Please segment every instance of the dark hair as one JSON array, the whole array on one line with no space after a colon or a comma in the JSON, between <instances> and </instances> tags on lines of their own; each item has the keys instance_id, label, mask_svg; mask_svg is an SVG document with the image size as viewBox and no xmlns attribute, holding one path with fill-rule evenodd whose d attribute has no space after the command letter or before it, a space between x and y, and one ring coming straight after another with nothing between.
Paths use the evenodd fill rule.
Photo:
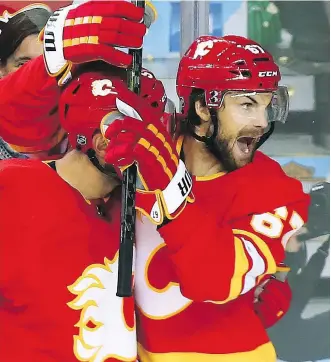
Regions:
<instances>
[{"instance_id":1,"label":"dark hair","mask_svg":"<svg viewBox=\"0 0 331 362\"><path fill-rule=\"evenodd\" d=\"M195 131L195 126L200 126L201 122L200 118L196 112L195 107L195 105L196 101L200 101L202 106L206 106L205 95L205 91L202 89L194 88L191 93L189 99L189 108L187 116L181 123L180 126L180 134L189 134Z\"/></svg>"},{"instance_id":2,"label":"dark hair","mask_svg":"<svg viewBox=\"0 0 331 362\"><path fill-rule=\"evenodd\" d=\"M6 22L0 22L0 59L1 63L5 65L8 59L16 50L20 45L25 38L31 35L39 33L45 24L50 14L47 10L43 9L32 9L25 12L19 13L15 15Z\"/></svg>"}]
</instances>

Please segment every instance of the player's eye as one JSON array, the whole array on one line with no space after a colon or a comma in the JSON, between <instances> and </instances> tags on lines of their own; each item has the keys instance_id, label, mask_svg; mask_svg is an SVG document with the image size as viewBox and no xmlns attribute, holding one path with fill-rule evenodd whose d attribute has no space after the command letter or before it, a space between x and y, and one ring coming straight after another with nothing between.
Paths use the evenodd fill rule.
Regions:
<instances>
[{"instance_id":1,"label":"player's eye","mask_svg":"<svg viewBox=\"0 0 331 362\"><path fill-rule=\"evenodd\" d=\"M253 103L249 102L244 102L246 103L241 103L241 107L246 110L248 110L253 107Z\"/></svg>"},{"instance_id":2,"label":"player's eye","mask_svg":"<svg viewBox=\"0 0 331 362\"><path fill-rule=\"evenodd\" d=\"M15 64L16 68L19 68L28 62L28 60L24 60L26 61L20 61Z\"/></svg>"}]
</instances>

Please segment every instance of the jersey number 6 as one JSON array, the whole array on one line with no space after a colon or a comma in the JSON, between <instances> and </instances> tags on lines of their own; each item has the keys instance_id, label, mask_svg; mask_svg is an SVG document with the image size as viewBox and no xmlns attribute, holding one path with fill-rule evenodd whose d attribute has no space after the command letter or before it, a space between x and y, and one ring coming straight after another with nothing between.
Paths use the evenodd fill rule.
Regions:
<instances>
[{"instance_id":1,"label":"jersey number 6","mask_svg":"<svg viewBox=\"0 0 331 362\"><path fill-rule=\"evenodd\" d=\"M285 224L287 221L292 229L283 235L283 239L286 239L286 241L300 228L304 225L304 221L296 211L293 211L290 216L286 206L275 209L273 213L266 213L258 215L253 216L250 224L254 231L266 236L270 238L278 238L282 235Z\"/></svg>"}]
</instances>

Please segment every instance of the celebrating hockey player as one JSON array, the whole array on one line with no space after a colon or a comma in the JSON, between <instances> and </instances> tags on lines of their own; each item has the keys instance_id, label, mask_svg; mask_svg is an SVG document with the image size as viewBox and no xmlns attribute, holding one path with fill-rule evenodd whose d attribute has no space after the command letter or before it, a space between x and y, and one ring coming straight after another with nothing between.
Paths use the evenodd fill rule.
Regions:
<instances>
[{"instance_id":1,"label":"celebrating hockey player","mask_svg":"<svg viewBox=\"0 0 331 362\"><path fill-rule=\"evenodd\" d=\"M262 305L264 299L262 297L271 285L275 285L275 280L270 281L266 286L265 291L261 293L261 301L253 306L253 290L260 280L261 275L269 275L275 272L275 263L269 261L273 259L278 263L282 258L282 250L279 250L280 240L285 233L293 226L299 226L281 216L285 214L283 207L291 214L292 209L287 204L300 204L295 211L305 219L305 210L301 211L300 200L305 204L304 198L296 183L286 177L274 163L259 153L255 154L254 162L232 173L236 168L248 163L249 158L240 156L235 151L233 159L225 157L223 145L230 134L235 133L235 128L231 128L232 132L225 135L221 133L221 128L217 129L214 115L212 123L208 125L199 114L201 126L195 124L194 117L190 114L180 128L182 133L178 139L177 148L182 151L182 156L185 161L187 169L193 176L193 189L196 201L184 208L187 199L192 202L194 197L187 197L190 193L191 182L190 177L186 175L184 164L179 159L174 148L171 149L171 160L167 153L161 153L168 149L173 141L158 127L160 123L155 114L155 109L144 106L139 97L139 105L137 99L118 84L119 91L121 101L120 109L124 114L137 115L124 104L132 105L142 117L143 123L128 124L128 117L124 120L113 123L106 132L107 136L111 141L106 152L104 140L98 134L94 134L96 125L93 132L88 133L88 136L94 138L93 145L94 153L89 155L90 159L80 155L78 159L88 162L92 161L98 169L114 171L112 167L109 168L101 161L105 155L109 163L122 168L131 162L138 161L140 174L146 189L152 192L138 193L138 203L140 210L159 224L163 225L159 230L166 244L162 240L160 234L156 232L155 227L146 221L142 224L138 224L138 261L136 278L140 280L137 291L139 310L139 317L142 321L142 326L139 330L139 337L142 361L146 360L147 356L153 360L162 357L158 353L167 353L168 358L172 360L177 356L171 353L179 353L180 361L184 358L193 359L189 352L198 352L197 358L210 358L209 354L214 354L221 362L220 355L223 359L232 361L227 357L234 358L234 353L243 352L239 357L246 359L246 355L254 361L263 361L258 352L264 355L271 354L272 347L267 342L267 338L262 328L257 327L260 323L253 310L258 311L257 305ZM280 208L280 216L275 211L274 215L273 223L270 221L270 229L275 221L275 216L280 222L284 222L282 233L278 236L270 239L262 233L263 240L261 241L261 232L246 226L249 214L274 210L276 206ZM217 112L223 112L222 118L219 114L219 124L224 128L232 122L236 117L228 118L228 123L226 123L225 109L228 104L229 95L225 91L238 89L255 93L257 89L250 88L247 84L243 87L233 80L233 87L238 84L238 88L223 88L219 85L220 89L216 86L210 91L223 93L224 99L217 105L207 105L212 116L212 111L222 105ZM233 328L229 330L230 321L224 316L228 311L236 328L241 328L242 324L252 322L252 328L257 329L257 334L254 338L247 332L247 328L239 332L249 338L245 345L235 345L227 342L239 331ZM263 194L267 195L269 190L267 186L274 187L278 181L281 187L287 187L291 189L281 197L277 194L274 198L267 202L263 197L263 205L258 204ZM263 94L272 93L273 100L273 111L277 108L280 112L287 107L282 107L281 102L274 104L274 100L282 94L276 92L279 78L273 87L262 87L267 83L263 83L259 89ZM71 141L73 145L87 150L84 144L85 139L81 134L85 132L78 126L80 131L77 135L67 123L68 129L72 136ZM172 198L172 192L178 193L176 189L176 177L170 187L166 187L172 175L184 175L184 182L179 185L184 192L184 196ZM72 172L65 180L88 198L99 197L92 188L84 188L84 192L80 191L76 178L72 179ZM84 347L86 333L82 332L82 339L77 336L75 340L79 358L89 358L89 352ZM198 136L204 137L204 131L210 140L206 140L206 146L200 149L196 146L191 148L190 143L200 145L203 140L195 141L191 135L191 130L188 125L191 121ZM273 171L269 178L265 176L264 180L269 182L269 186L264 184L252 175L265 167ZM225 287L229 287L233 292L232 299L237 299L231 304L219 297ZM199 232L195 229L187 230L187 225L182 232L178 232L188 220L191 224L196 220L204 226ZM206 52L215 46L208 40L200 40L198 44L207 41L207 44L200 45L197 54ZM198 291L202 283L206 284L201 296L195 297L190 289L196 282ZM248 188L247 184L253 189L258 189L257 194L252 194L251 199L241 188ZM77 153L69 153L65 161L68 165L72 165L71 161L77 160ZM77 121L78 113L71 110L66 112L64 119L68 120L69 115ZM245 172L244 176L232 177L253 165L257 167L249 173ZM215 169L204 170L200 165L210 162ZM146 235L150 235L150 243L141 243L141 235ZM242 126L248 128L248 132L240 135L246 138L251 131L250 126L243 121ZM67 96L70 89L73 93L70 98L74 105L79 98L74 96L73 87L68 89ZM177 243L186 241L191 245L184 245L183 254L179 255L179 250L183 247ZM276 314L275 321L286 311L280 307ZM150 134L150 130L155 130L151 125L152 123L159 131L155 137ZM218 205L207 210L213 197ZM125 122L124 130L136 133L124 132L121 136L118 129L123 126ZM216 168L218 164L221 172L228 172L223 179ZM202 314L209 316L209 322L198 318ZM245 234L234 234L233 228L245 229L240 231ZM124 162L117 162L123 152L128 157L124 158ZM238 279L250 286L240 288ZM262 216L261 222L267 229L270 218L264 222ZM235 318L235 311L241 308L245 309ZM212 299L215 303L199 303L203 300ZM260 70L265 73L265 77L272 77L268 70ZM216 64L207 60L207 66L200 69L209 69L208 65ZM221 136L221 142L215 142L218 132ZM98 205L99 214L107 214ZM209 92L209 88L196 87L203 91ZM179 327L182 319L188 325ZM217 147L213 147L212 142L219 146L223 150L217 150ZM244 316L249 309L246 319L240 320L240 316ZM269 106L267 100L263 101L265 109ZM91 318L88 322L90 327L95 323ZM270 117L269 121L281 120L285 117L279 119ZM105 87L112 92L113 88L109 84ZM176 219L165 225L164 220ZM193 158L192 165L188 163L191 154ZM216 291L216 297L210 297L210 293ZM246 118L251 121L254 117L250 114ZM143 278L143 271L147 272L147 279ZM190 70L195 69L195 65L186 67ZM160 275L160 264L165 267ZM235 199L238 204L229 207ZM189 273L190 278L183 279L183 271L186 277ZM217 321L221 324L220 329L216 328ZM148 122L149 127L146 133L144 129ZM259 316L266 311L260 308ZM100 91L100 86L95 86L96 92ZM225 235L224 239L219 240L219 235ZM215 259L208 257L208 252L213 255ZM210 176L208 180L203 180L204 176ZM251 97L259 97L259 92ZM215 287L207 291L211 284ZM259 133L266 128L261 126ZM114 233L108 235L114 235L117 240L118 236ZM227 149L231 150L231 141ZM154 158L154 153L157 157L157 164ZM201 157L203 158L203 162L197 161ZM230 336L224 334L227 329ZM170 339L170 330L174 337ZM291 235L287 233L284 243L287 238ZM194 337L190 334L195 329ZM100 119L93 120L99 124ZM246 148L242 154L247 155ZM261 157L268 165L264 161L261 167ZM155 175L151 177L152 168ZM239 179L244 178L238 186ZM210 96L218 96L215 92ZM238 117L241 121L246 117ZM224 183L226 191L222 191ZM201 60L200 56L193 59ZM184 116L187 116L187 112L183 111ZM251 158L253 158L253 152L250 152ZM220 277L215 271L220 271ZM224 346L230 347L224 351ZM216 244L215 251L211 250ZM204 268L205 263L210 267ZM252 41L248 45L255 45ZM82 90L86 85L86 83L82 85ZM180 167L176 171L177 163ZM207 193L207 186L211 192ZM92 334L93 341L96 334ZM201 204L202 209L197 211ZM176 218L181 211L182 215ZM247 183L243 184L245 177ZM30 63L21 68L26 68ZM199 91L194 91L194 96ZM67 100L67 105L72 104ZM243 203L242 209L238 208ZM235 165L239 158L239 164ZM161 171L165 168L165 174ZM293 196L287 196L292 192ZM207 251L207 257L203 254ZM189 87L194 88L192 83ZM203 104L203 98L200 94L201 99ZM160 165L161 162L162 167L155 167ZM269 247L271 252L267 253ZM210 277L205 280L206 275ZM191 337L193 342L189 343ZM230 193L228 190L231 184ZM201 245L201 238L204 239ZM198 253L201 258L198 260ZM76 144L78 140L81 144ZM246 209L251 206L251 210ZM204 212L209 212L207 216ZM178 342L174 341L178 337ZM196 343L199 338L200 343ZM89 163L88 169L91 170ZM196 76L202 79L204 77ZM255 77L258 76L253 72ZM189 100L187 96L186 102ZM133 142L137 141L137 145ZM207 205L205 209L203 205Z\"/></svg>"},{"instance_id":2,"label":"celebrating hockey player","mask_svg":"<svg viewBox=\"0 0 331 362\"><path fill-rule=\"evenodd\" d=\"M128 106L114 99L132 96L118 76L100 72L91 72L77 76L64 90L60 103L60 118L64 129L69 132L69 140L75 149L59 160L46 164L36 160L7 160L0 163L1 174L0 269L0 326L0 347L3 357L12 362L25 361L30 362L67 361L102 361L108 359L134 361L136 356L136 339L132 299L122 299L116 297L120 219L120 194L119 181L112 166L106 165L104 158L113 151L102 133L116 116L117 107L124 113L135 115ZM175 154L175 146L166 128L161 123L166 100L162 84L149 73L142 77L140 102L149 104L156 121L152 123L159 129L157 140L167 140L166 148ZM269 295L259 301L260 308L259 319L273 323L277 320L280 309L285 312L283 301L288 306L289 297L280 297L276 288L268 283L260 296ZM140 210L148 212L149 202L155 195L141 192L137 196L137 205ZM146 328L145 338L154 331ZM146 133L146 140L154 141ZM170 161L163 152L164 160ZM157 209L163 208L160 201ZM253 296L250 306L253 310ZM280 293L285 292L282 286ZM20 348L16 347L20 340ZM156 130L150 125L149 129Z\"/></svg>"},{"instance_id":3,"label":"celebrating hockey player","mask_svg":"<svg viewBox=\"0 0 331 362\"><path fill-rule=\"evenodd\" d=\"M269 323L264 319L264 326L258 316L264 309L253 304L255 288L262 279L267 282L283 261L289 238L306 222L309 199L303 192L300 182L287 176L277 162L256 150L269 134L268 127L276 122L285 122L288 110L288 96L285 88L279 86L280 72L271 55L258 44L244 37L228 36L221 38L207 36L197 39L190 47L180 62L177 77L177 92L181 100L183 121L178 125L177 150L172 146L153 114L153 109L142 103L138 96L124 90L119 93L118 107L126 116L109 124L104 135L110 141L105 156L106 162L116 167L119 172L135 161L149 201L142 207L140 191L137 195L138 208L144 215L141 222L137 221L136 228L137 257L135 275L135 295L137 306L139 354L142 361L235 361L276 362L276 354L265 330ZM271 280L272 290L277 294L276 280ZM285 311L279 308L277 318L281 317ZM266 298L262 291L260 299Z\"/></svg>"}]
</instances>

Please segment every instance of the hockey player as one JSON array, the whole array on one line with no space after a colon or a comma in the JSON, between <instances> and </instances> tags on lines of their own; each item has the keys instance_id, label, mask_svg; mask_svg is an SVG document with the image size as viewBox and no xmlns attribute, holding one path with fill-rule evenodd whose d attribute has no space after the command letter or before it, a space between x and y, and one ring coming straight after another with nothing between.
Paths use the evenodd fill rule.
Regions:
<instances>
[{"instance_id":1,"label":"hockey player","mask_svg":"<svg viewBox=\"0 0 331 362\"><path fill-rule=\"evenodd\" d=\"M138 208L144 215L141 222L137 221L136 230L137 255L135 277L135 294L137 306L139 354L141 361L230 361L276 362L276 354L263 325L257 314L262 312L261 305L254 305L254 290L262 278L270 278L282 263L289 238L306 222L309 199L303 192L300 182L287 176L277 162L256 150L266 137L269 125L279 121L285 122L288 109L288 96L285 88L279 87L280 72L271 55L258 44L248 39L234 36L220 37L201 37L194 42L181 60L177 76L177 91L182 103L183 120L180 125L176 151L164 134L150 107L144 105L138 97L127 91L119 91L121 113L129 115L110 124L104 134L110 141L105 156L106 162L122 170L135 161L147 195L151 200ZM279 308L277 318L281 317L285 311ZM141 197L138 191L137 198L141 206ZM276 286L273 279L270 285Z\"/></svg>"},{"instance_id":2,"label":"hockey player","mask_svg":"<svg viewBox=\"0 0 331 362\"><path fill-rule=\"evenodd\" d=\"M44 6L40 4L31 5L15 13L7 8L0 8L0 57L1 61L0 72L3 77L0 81L0 136L6 140L14 150L43 159L53 159L67 150L67 146L65 133L60 126L57 111L60 92L58 81L62 84L63 76L68 75L69 69L73 72L72 65L91 61L96 59L101 59L115 66L126 67L131 64L132 56L114 47L141 47L146 27L141 21L143 17L143 10L126 1L91 1L81 5L71 5L63 8L52 17L46 28L56 37L56 49L51 47L47 35L44 40L44 58L42 54L42 44L37 41L38 32L45 24L49 15ZM79 19L90 20L82 24ZM45 68L44 59L48 70L48 73ZM83 40L90 39L88 44ZM81 44L76 44L79 38Z\"/></svg>"},{"instance_id":3,"label":"hockey player","mask_svg":"<svg viewBox=\"0 0 331 362\"><path fill-rule=\"evenodd\" d=\"M1 200L0 217L0 348L2 360L13 362L32 362L117 361L135 361L137 349L133 303L132 298L124 299L116 297L120 217L120 183L113 168L105 165L103 158L107 144L100 130L100 119L106 122L116 109L115 101L116 91L112 84L113 80L122 83L118 76L98 72L81 75L65 89L60 109L64 129L69 131L71 143L76 147L61 159L46 164L37 160L5 160L0 163L0 196ZM160 117L164 109L166 99L157 86L157 80L150 88L151 75L142 78L141 85L145 101L150 104L154 113ZM79 100L84 101L85 113L80 113ZM146 85L150 91L146 94Z\"/></svg>"},{"instance_id":4,"label":"hockey player","mask_svg":"<svg viewBox=\"0 0 331 362\"><path fill-rule=\"evenodd\" d=\"M0 103L3 104L4 100L13 97L13 81L10 86L11 91L8 92L9 86L8 82L1 80L9 74L14 72L27 62L42 54L42 43L38 42L38 35L46 23L50 15L50 10L47 6L40 4L31 4L16 11L0 2L0 91L5 94L0 95ZM0 139L0 159L5 159L11 157L25 157L13 150L4 140ZM4 109L5 117L10 117L8 110L12 105L8 104L6 108L2 105L1 109ZM29 88L24 91L29 91ZM14 125L16 120L13 120Z\"/></svg>"},{"instance_id":5,"label":"hockey player","mask_svg":"<svg viewBox=\"0 0 331 362\"><path fill-rule=\"evenodd\" d=\"M0 6L0 78L1 78L17 70L28 61L42 54L42 43L38 42L38 35L46 23L51 13L49 8L41 4L33 4L22 9L16 12L8 7Z\"/></svg>"}]
</instances>

